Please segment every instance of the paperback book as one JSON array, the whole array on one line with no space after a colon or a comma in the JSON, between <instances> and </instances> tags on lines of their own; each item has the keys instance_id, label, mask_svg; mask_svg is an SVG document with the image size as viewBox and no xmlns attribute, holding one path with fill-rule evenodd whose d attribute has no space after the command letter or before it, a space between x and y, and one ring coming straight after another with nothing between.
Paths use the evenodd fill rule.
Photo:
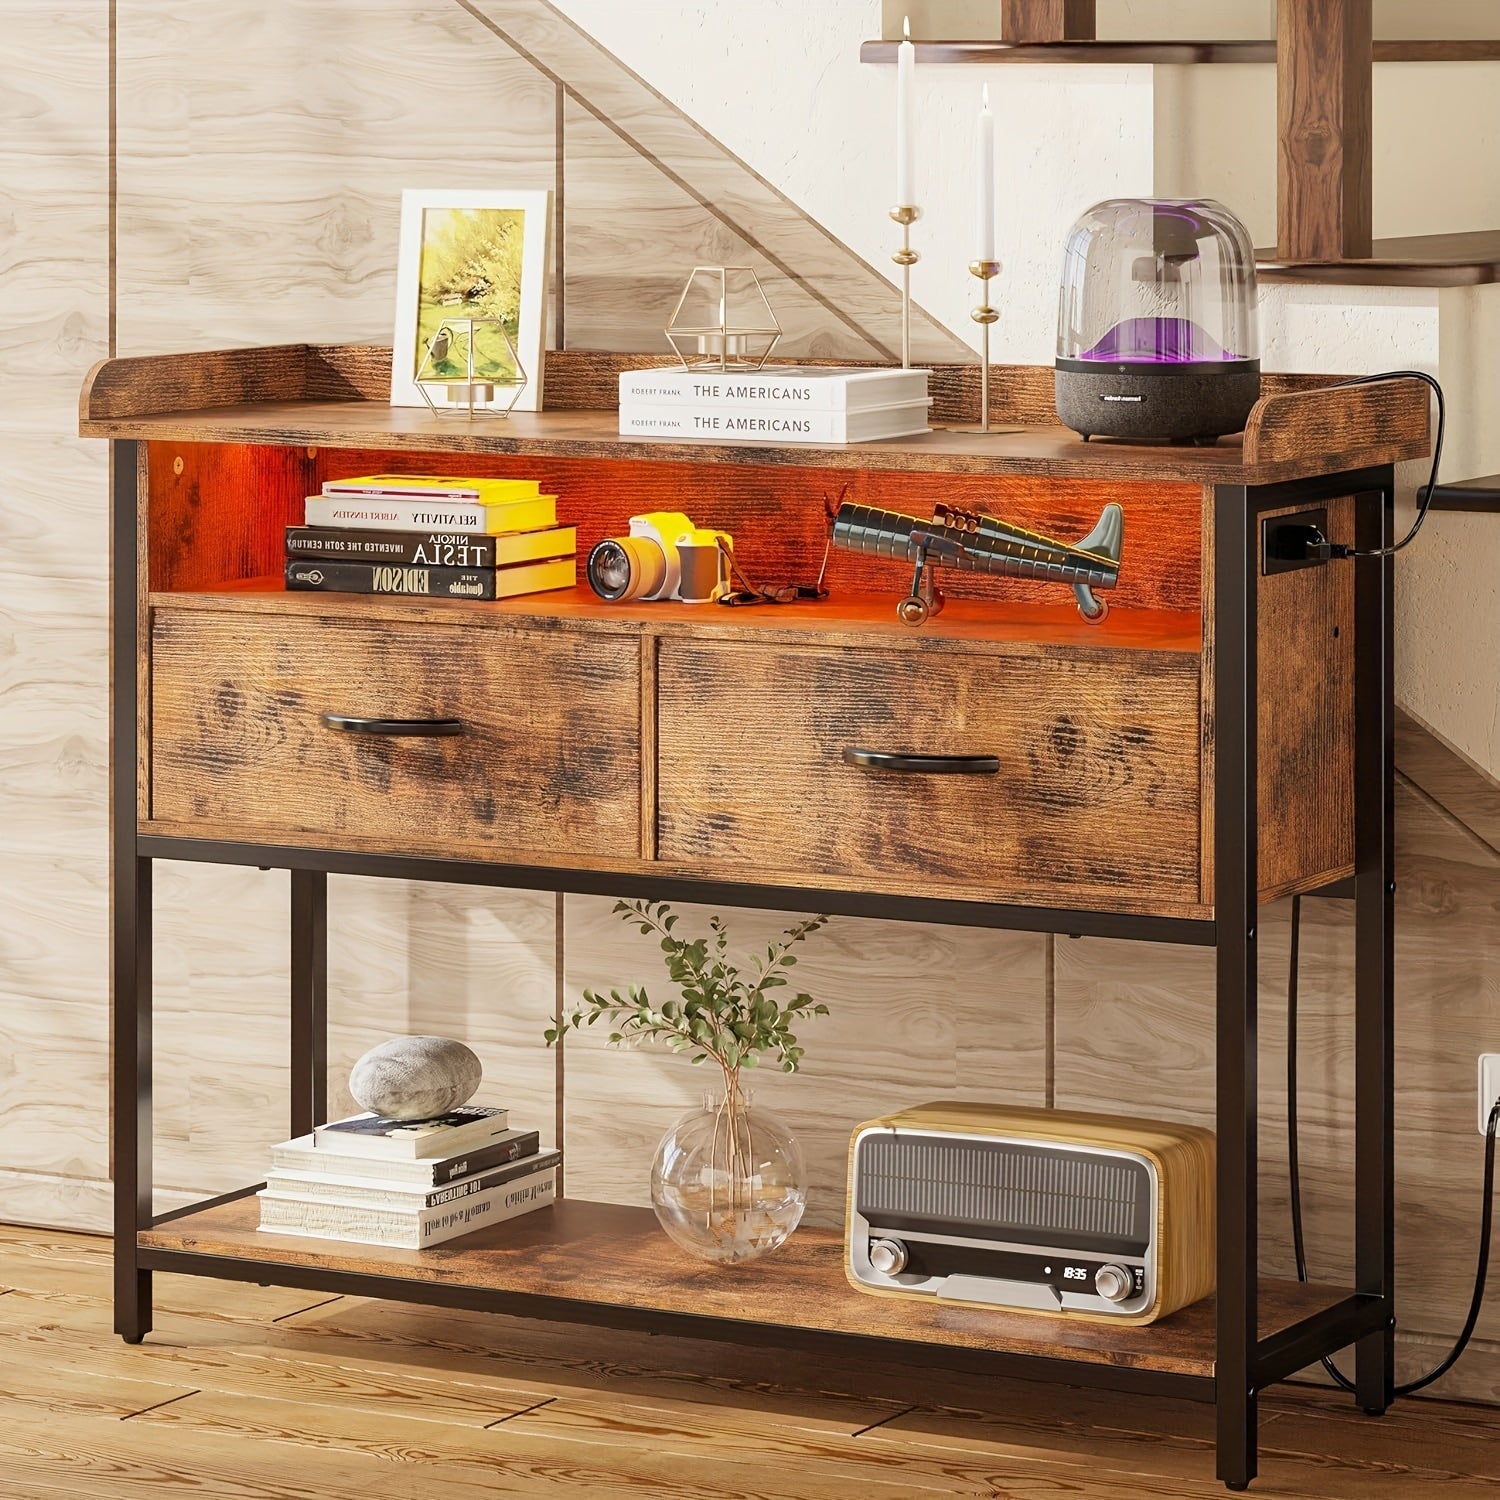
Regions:
<instances>
[{"instance_id":1,"label":"paperback book","mask_svg":"<svg viewBox=\"0 0 1500 1500\"><path fill-rule=\"evenodd\" d=\"M792 410L621 405L619 417L620 435L643 437L761 439L782 443L810 443L843 444L912 435L928 431L928 409L925 401L901 406L872 408L861 411Z\"/></svg>"},{"instance_id":2,"label":"paperback book","mask_svg":"<svg viewBox=\"0 0 1500 1500\"><path fill-rule=\"evenodd\" d=\"M576 560L570 558L491 569L470 569L320 561L292 558L285 565L285 584L289 590L490 600L571 587L576 585Z\"/></svg>"},{"instance_id":3,"label":"paperback book","mask_svg":"<svg viewBox=\"0 0 1500 1500\"><path fill-rule=\"evenodd\" d=\"M346 1153L411 1159L435 1157L488 1142L508 1132L508 1109L465 1105L431 1119L416 1121L395 1119L369 1112L317 1126L313 1133L315 1145Z\"/></svg>"},{"instance_id":4,"label":"paperback book","mask_svg":"<svg viewBox=\"0 0 1500 1500\"><path fill-rule=\"evenodd\" d=\"M377 1208L359 1202L321 1199L264 1190L259 1194L262 1230L414 1250L423 1249L545 1207L555 1200L556 1170L549 1167L460 1200L428 1209Z\"/></svg>"},{"instance_id":5,"label":"paperback book","mask_svg":"<svg viewBox=\"0 0 1500 1500\"><path fill-rule=\"evenodd\" d=\"M535 1156L540 1150L539 1131L508 1131L485 1144L430 1158L373 1155L345 1149L334 1140L319 1147L311 1133L271 1147L272 1173L292 1172L380 1181L425 1189L447 1185L475 1174Z\"/></svg>"},{"instance_id":6,"label":"paperback book","mask_svg":"<svg viewBox=\"0 0 1500 1500\"><path fill-rule=\"evenodd\" d=\"M434 499L406 496L334 495L325 494L306 497L303 523L307 526L406 532L428 531L488 535L539 530L556 526L556 496L537 496L493 502L472 498Z\"/></svg>"},{"instance_id":7,"label":"paperback book","mask_svg":"<svg viewBox=\"0 0 1500 1500\"><path fill-rule=\"evenodd\" d=\"M446 1185L429 1187L360 1176L307 1171L274 1171L267 1176L266 1188L273 1193L307 1198L357 1202L372 1207L426 1210L481 1193L561 1164L562 1153L554 1148L498 1167L469 1174Z\"/></svg>"},{"instance_id":8,"label":"paperback book","mask_svg":"<svg viewBox=\"0 0 1500 1500\"><path fill-rule=\"evenodd\" d=\"M859 369L789 366L742 372L687 371L662 369L621 372L619 379L619 407L683 407L695 409L730 407L743 411L760 408L782 410L855 411L878 407L926 403L928 396L928 371L921 369Z\"/></svg>"},{"instance_id":9,"label":"paperback book","mask_svg":"<svg viewBox=\"0 0 1500 1500\"><path fill-rule=\"evenodd\" d=\"M358 495L396 497L405 496L431 500L473 500L487 503L508 502L539 495L541 487L537 481L499 478L485 479L413 475L375 475L325 481L321 488L323 495L343 496Z\"/></svg>"},{"instance_id":10,"label":"paperback book","mask_svg":"<svg viewBox=\"0 0 1500 1500\"><path fill-rule=\"evenodd\" d=\"M286 552L289 557L368 563L382 563L465 569L485 568L569 557L576 553L576 527L556 526L530 531L493 535L417 531L408 533L328 527L289 526L286 531Z\"/></svg>"}]
</instances>

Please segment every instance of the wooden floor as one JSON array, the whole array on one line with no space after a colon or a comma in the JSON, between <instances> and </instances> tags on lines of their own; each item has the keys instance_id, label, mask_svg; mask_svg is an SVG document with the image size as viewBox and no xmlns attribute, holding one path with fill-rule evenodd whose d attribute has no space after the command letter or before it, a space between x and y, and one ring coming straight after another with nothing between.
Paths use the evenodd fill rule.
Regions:
<instances>
[{"instance_id":1,"label":"wooden floor","mask_svg":"<svg viewBox=\"0 0 1500 1500\"><path fill-rule=\"evenodd\" d=\"M910 1376L697 1342L588 1330L187 1278L159 1277L157 1331L135 1349L110 1334L108 1244L91 1237L0 1227L0 1493L10 1500L58 1496L206 1500L454 1500L494 1496L880 1500L929 1495L999 1496L1027 1500L1222 1496L1212 1477L1212 1412L1197 1405L924 1372ZM1282 1387L1263 1399L1261 1496L1417 1500L1493 1496L1500 1481L1500 1410L1408 1401L1377 1423L1322 1390Z\"/></svg>"}]
</instances>

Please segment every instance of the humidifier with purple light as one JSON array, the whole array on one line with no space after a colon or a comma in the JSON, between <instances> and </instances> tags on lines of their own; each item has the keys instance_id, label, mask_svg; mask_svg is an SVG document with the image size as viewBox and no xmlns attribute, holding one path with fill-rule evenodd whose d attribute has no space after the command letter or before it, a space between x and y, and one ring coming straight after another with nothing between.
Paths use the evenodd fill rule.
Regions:
<instances>
[{"instance_id":1,"label":"humidifier with purple light","mask_svg":"<svg viewBox=\"0 0 1500 1500\"><path fill-rule=\"evenodd\" d=\"M1093 206L1070 231L1065 249L1055 381L1059 420L1086 437L1104 436L1138 442L1207 442L1242 429L1261 391L1254 254L1247 230L1229 210L1213 200L1113 199Z\"/></svg>"}]
</instances>

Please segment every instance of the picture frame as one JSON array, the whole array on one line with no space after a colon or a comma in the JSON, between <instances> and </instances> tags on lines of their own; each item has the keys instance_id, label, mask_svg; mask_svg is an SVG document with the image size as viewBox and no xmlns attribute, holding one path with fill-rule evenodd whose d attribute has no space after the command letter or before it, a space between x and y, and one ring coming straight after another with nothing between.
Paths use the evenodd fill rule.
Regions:
<instances>
[{"instance_id":1,"label":"picture frame","mask_svg":"<svg viewBox=\"0 0 1500 1500\"><path fill-rule=\"evenodd\" d=\"M514 402L514 410L541 410L550 270L551 192L547 190L446 190L421 188L403 191L390 402L399 408L431 405L415 377L429 353L429 341L444 316L501 319L526 378ZM500 338L484 353L487 364L476 373L506 385L506 339Z\"/></svg>"}]
</instances>

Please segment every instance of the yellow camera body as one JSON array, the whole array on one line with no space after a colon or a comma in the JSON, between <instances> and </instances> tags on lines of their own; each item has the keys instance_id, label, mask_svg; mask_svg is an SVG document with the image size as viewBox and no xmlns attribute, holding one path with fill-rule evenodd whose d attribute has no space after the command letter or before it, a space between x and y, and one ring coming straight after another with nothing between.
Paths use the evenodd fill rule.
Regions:
<instances>
[{"instance_id":1,"label":"yellow camera body","mask_svg":"<svg viewBox=\"0 0 1500 1500\"><path fill-rule=\"evenodd\" d=\"M698 527L683 513L662 511L631 517L627 536L602 539L590 552L585 572L596 595L608 602L679 600L685 602L713 602L729 591L729 560L733 542L728 533Z\"/></svg>"}]
</instances>

